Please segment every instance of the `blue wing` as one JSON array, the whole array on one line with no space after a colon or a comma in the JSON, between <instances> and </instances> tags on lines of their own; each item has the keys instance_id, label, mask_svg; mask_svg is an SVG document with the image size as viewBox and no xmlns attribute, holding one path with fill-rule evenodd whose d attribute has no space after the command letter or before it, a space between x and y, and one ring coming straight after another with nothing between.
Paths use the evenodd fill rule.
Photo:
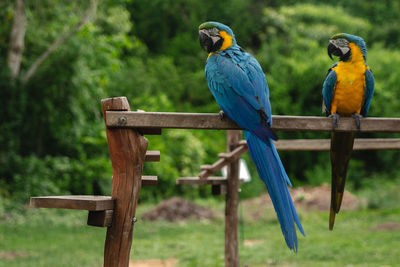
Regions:
<instances>
[{"instance_id":1,"label":"blue wing","mask_svg":"<svg viewBox=\"0 0 400 267\"><path fill-rule=\"evenodd\" d=\"M330 114L331 108L331 104L333 97L335 89L335 87L337 79L337 75L335 71L332 69L338 64L336 63L330 68L328 72L325 80L323 84L322 94L323 96L323 102L325 110L327 114Z\"/></svg>"},{"instance_id":2,"label":"blue wing","mask_svg":"<svg viewBox=\"0 0 400 267\"><path fill-rule=\"evenodd\" d=\"M304 236L304 231L302 227L287 186L290 182L282 163L272 141L276 137L270 128L272 122L271 117L271 109L269 99L269 93L267 83L264 73L255 58L248 54L238 48L232 47L227 51L223 51L216 55L212 55L208 58L206 66L206 77L210 90L221 108L228 116L242 127L246 129L245 135L251 156L256 166L260 177L266 185L271 197L286 242L289 248L297 251L297 236L295 227L295 223Z\"/></svg>"},{"instance_id":3,"label":"blue wing","mask_svg":"<svg viewBox=\"0 0 400 267\"><path fill-rule=\"evenodd\" d=\"M271 117L271 109L269 99L269 92L265 76L256 60L249 54L238 49L236 51L228 53L220 52L219 56L211 55L206 64L206 76L209 87L217 102L223 111L233 120L241 126L246 129L253 132L262 139L266 137L277 139L277 138L270 128L272 122Z\"/></svg>"},{"instance_id":4,"label":"blue wing","mask_svg":"<svg viewBox=\"0 0 400 267\"><path fill-rule=\"evenodd\" d=\"M374 85L375 83L374 78L372 72L368 67L367 70L365 72L365 84L366 84L364 92L364 103L361 112L361 116L362 114L365 118L368 114L371 100L374 93Z\"/></svg>"}]
</instances>

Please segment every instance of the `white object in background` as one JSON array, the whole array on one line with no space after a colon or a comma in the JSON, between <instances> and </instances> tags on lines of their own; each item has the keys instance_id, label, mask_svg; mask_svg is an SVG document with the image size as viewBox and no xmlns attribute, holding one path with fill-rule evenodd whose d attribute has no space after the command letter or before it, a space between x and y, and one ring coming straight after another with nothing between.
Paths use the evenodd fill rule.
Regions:
<instances>
[{"instance_id":1,"label":"white object in background","mask_svg":"<svg viewBox=\"0 0 400 267\"><path fill-rule=\"evenodd\" d=\"M251 181L251 177L249 171L247 167L247 165L244 159L240 159L239 162L239 179L244 181L245 182L249 182ZM227 177L227 166L224 166L221 170L223 176L226 177Z\"/></svg>"}]
</instances>

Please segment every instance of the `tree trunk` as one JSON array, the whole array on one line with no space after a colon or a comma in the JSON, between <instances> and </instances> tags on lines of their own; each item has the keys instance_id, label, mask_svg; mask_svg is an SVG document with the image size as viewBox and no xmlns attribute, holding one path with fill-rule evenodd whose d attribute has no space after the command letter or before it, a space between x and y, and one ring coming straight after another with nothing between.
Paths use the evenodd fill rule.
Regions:
<instances>
[{"instance_id":1,"label":"tree trunk","mask_svg":"<svg viewBox=\"0 0 400 267\"><path fill-rule=\"evenodd\" d=\"M96 13L97 7L97 0L91 0L88 8L85 12L81 19L75 26L65 33L59 36L59 38L53 42L47 50L38 58L35 61L30 67L23 78L22 81L25 85L35 73L42 63L56 50L64 43L74 34L79 31L82 27L92 19Z\"/></svg>"},{"instance_id":2,"label":"tree trunk","mask_svg":"<svg viewBox=\"0 0 400 267\"><path fill-rule=\"evenodd\" d=\"M13 15L13 22L11 31L10 42L9 46L7 63L9 68L11 72L11 78L14 79L18 77L24 49L24 40L26 29L26 19L25 8L24 3L25 5L25 0L16 0L15 8Z\"/></svg>"}]
</instances>

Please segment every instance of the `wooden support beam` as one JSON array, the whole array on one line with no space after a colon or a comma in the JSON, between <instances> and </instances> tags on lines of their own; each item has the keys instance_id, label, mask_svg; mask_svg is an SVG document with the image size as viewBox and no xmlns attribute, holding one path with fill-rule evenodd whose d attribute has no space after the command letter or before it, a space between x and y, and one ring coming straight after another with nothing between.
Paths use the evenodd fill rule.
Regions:
<instances>
[{"instance_id":1,"label":"wooden support beam","mask_svg":"<svg viewBox=\"0 0 400 267\"><path fill-rule=\"evenodd\" d=\"M212 195L226 195L227 193L227 185L225 184L220 184L216 185L212 185L211 191Z\"/></svg>"},{"instance_id":2,"label":"wooden support beam","mask_svg":"<svg viewBox=\"0 0 400 267\"><path fill-rule=\"evenodd\" d=\"M212 176L205 179L201 179L198 177L181 177L176 180L176 184L183 185L214 185L225 184L227 183L227 179L226 177ZM244 181L245 180L240 180L240 183L243 183Z\"/></svg>"},{"instance_id":3,"label":"wooden support beam","mask_svg":"<svg viewBox=\"0 0 400 267\"><path fill-rule=\"evenodd\" d=\"M87 225L99 227L109 227L112 225L113 211L114 210L103 210L101 211L89 211L88 216Z\"/></svg>"},{"instance_id":4,"label":"wooden support beam","mask_svg":"<svg viewBox=\"0 0 400 267\"><path fill-rule=\"evenodd\" d=\"M277 149L283 151L326 151L330 150L330 139L300 139L296 140L281 140L274 142ZM400 150L400 138L356 138L354 143L353 150Z\"/></svg>"},{"instance_id":5,"label":"wooden support beam","mask_svg":"<svg viewBox=\"0 0 400 267\"><path fill-rule=\"evenodd\" d=\"M228 182L227 181L226 177L209 177L206 179L200 179L197 177L181 177L183 178L179 178L176 180L176 184L183 185L214 185L225 184Z\"/></svg>"},{"instance_id":6,"label":"wooden support beam","mask_svg":"<svg viewBox=\"0 0 400 267\"><path fill-rule=\"evenodd\" d=\"M115 201L112 224L107 230L104 252L104 267L128 267L133 234L133 219L135 215L137 203L141 187L141 180L144 161L148 143L146 139L137 131L130 129L113 129L106 127L107 138L110 157L113 169L112 188L112 197ZM129 103L125 97L102 99L102 111L106 126L110 120L107 113L109 111L130 111ZM122 118L119 123L124 123Z\"/></svg>"},{"instance_id":7,"label":"wooden support beam","mask_svg":"<svg viewBox=\"0 0 400 267\"><path fill-rule=\"evenodd\" d=\"M242 144L237 146L234 150L228 153L221 153L218 155L222 158L221 159L211 165L205 165L201 166L201 170L202 170L199 175L200 179L205 179L210 176L217 172L225 166L229 164L230 162L238 160L242 154L246 153L248 149L247 148L247 144Z\"/></svg>"},{"instance_id":8,"label":"wooden support beam","mask_svg":"<svg viewBox=\"0 0 400 267\"><path fill-rule=\"evenodd\" d=\"M157 112L107 112L108 119L107 124L108 127L117 127L138 128L142 129L151 128L170 128L203 129L218 129L222 124L222 127L234 129L238 129L238 126L228 118L221 119L218 114L196 113L179 113ZM121 117L124 122L122 125L121 121ZM200 118L196 117L200 114Z\"/></svg>"},{"instance_id":9,"label":"wooden support beam","mask_svg":"<svg viewBox=\"0 0 400 267\"><path fill-rule=\"evenodd\" d=\"M142 135L161 135L162 133L162 129L160 128L136 128L137 131Z\"/></svg>"},{"instance_id":10,"label":"wooden support beam","mask_svg":"<svg viewBox=\"0 0 400 267\"><path fill-rule=\"evenodd\" d=\"M286 151L326 151L330 150L330 139L306 139L286 140L282 139L274 142L277 150ZM353 150L400 150L400 138L356 138L354 142ZM240 140L239 144L248 146L246 140Z\"/></svg>"},{"instance_id":11,"label":"wooden support beam","mask_svg":"<svg viewBox=\"0 0 400 267\"><path fill-rule=\"evenodd\" d=\"M213 174L219 171L222 167L226 166L229 162L225 159L221 159L211 165L205 165L201 166L201 171L198 176L202 179L205 179L209 177Z\"/></svg>"},{"instance_id":12,"label":"wooden support beam","mask_svg":"<svg viewBox=\"0 0 400 267\"><path fill-rule=\"evenodd\" d=\"M248 151L247 146L248 145L239 145L232 151L228 153L220 153L219 156L221 156L221 159L211 165L204 165L200 167L202 171L199 175L200 179L205 179L213 174L217 172L223 167L227 165L231 162L239 159L241 155Z\"/></svg>"},{"instance_id":13,"label":"wooden support beam","mask_svg":"<svg viewBox=\"0 0 400 267\"><path fill-rule=\"evenodd\" d=\"M225 218L225 267L240 267L238 243L238 207L239 195L238 197L239 189L239 157L232 156L228 169L226 191ZM237 150L242 148L245 146L239 145L241 135L240 131L235 130L227 131L227 142L228 152L231 154ZM220 190L225 189L220 187ZM239 155L239 152L235 153Z\"/></svg>"},{"instance_id":14,"label":"wooden support beam","mask_svg":"<svg viewBox=\"0 0 400 267\"><path fill-rule=\"evenodd\" d=\"M282 139L274 142L277 150L284 151L330 151L330 139L308 139L286 140ZM241 140L238 147L230 153L222 153L218 154L219 160L211 165L204 165L200 167L201 171L198 176L203 180L219 171L225 166L229 164L229 162L232 158L236 159L248 151L246 140ZM353 150L357 151L360 150L400 150L400 138L356 138L354 144Z\"/></svg>"},{"instance_id":15,"label":"wooden support beam","mask_svg":"<svg viewBox=\"0 0 400 267\"><path fill-rule=\"evenodd\" d=\"M71 196L53 196L35 197L31 197L30 202L30 207L35 208L52 208L71 209L82 210L97 211L113 209L114 207L114 200L109 196L103 196L81 195L73 195Z\"/></svg>"},{"instance_id":16,"label":"wooden support beam","mask_svg":"<svg viewBox=\"0 0 400 267\"><path fill-rule=\"evenodd\" d=\"M141 183L142 181L142 186L156 186L158 183L158 177L156 176L142 176Z\"/></svg>"},{"instance_id":17,"label":"wooden support beam","mask_svg":"<svg viewBox=\"0 0 400 267\"><path fill-rule=\"evenodd\" d=\"M160 160L160 151L148 151L146 152L145 161L148 162L159 162Z\"/></svg>"},{"instance_id":18,"label":"wooden support beam","mask_svg":"<svg viewBox=\"0 0 400 267\"><path fill-rule=\"evenodd\" d=\"M114 127L137 128L146 129L173 128L196 129L219 129L221 130L242 129L228 118L221 119L219 114L201 113L178 113L156 112L137 112L107 111L107 127ZM279 131L319 131L328 132L332 131L332 119L320 116L286 116L276 115L271 117L273 118L273 124L272 129ZM381 132L400 133L400 118L374 118L370 117L361 119L361 128L360 132ZM354 119L350 117L341 117L336 131L358 131Z\"/></svg>"}]
</instances>

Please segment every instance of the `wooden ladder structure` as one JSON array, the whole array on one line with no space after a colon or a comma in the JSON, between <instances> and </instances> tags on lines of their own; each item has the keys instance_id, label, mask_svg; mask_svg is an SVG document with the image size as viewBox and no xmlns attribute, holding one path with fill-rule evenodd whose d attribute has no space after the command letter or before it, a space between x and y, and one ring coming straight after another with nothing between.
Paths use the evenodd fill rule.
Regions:
<instances>
[{"instance_id":1,"label":"wooden ladder structure","mask_svg":"<svg viewBox=\"0 0 400 267\"><path fill-rule=\"evenodd\" d=\"M211 184L215 194L226 194L225 223L225 265L231 267L239 266L237 229L238 225L237 209L239 184L238 171L239 166L238 161L241 155L247 151L247 143L240 140L240 127L227 118L221 119L218 114L139 112L131 112L129 104L125 97L102 99L102 110L105 123L110 157L113 171L111 196L63 196L31 197L30 207L39 208L61 208L85 210L89 210L87 225L107 227L107 231L104 250L104 267L114 266L127 267L129 263L129 257L132 241L136 208L141 186L157 184L157 177L142 175L143 166L145 161L160 161L160 151L147 151L148 142L143 134L161 134L163 128L228 130L228 152L219 154L219 160L213 164L202 166L200 174L196 177L178 179L177 184ZM331 119L323 117L273 116L274 124L272 130L291 131L321 131L330 132L332 125ZM361 132L381 132L400 133L400 118L368 118L362 120ZM276 143L277 149L284 150L329 150L329 140L319 139L312 140L281 140ZM356 139L354 150L373 149L400 149L400 139ZM354 121L350 118L341 118L337 131L357 131ZM228 178L210 176L228 164Z\"/></svg>"},{"instance_id":2,"label":"wooden ladder structure","mask_svg":"<svg viewBox=\"0 0 400 267\"><path fill-rule=\"evenodd\" d=\"M64 196L32 197L30 201L30 206L37 208L59 208L68 209L89 210L87 224L92 226L107 227L107 231L104 250L104 267L119 266L129 266L129 256L131 247L136 208L141 186L146 186L157 185L157 176L142 176L144 162L156 161L160 160L160 151L147 151L148 140L142 135L143 133L150 134L145 129L142 133L139 129L113 128L107 127L107 120L106 113L110 111L130 111L129 103L125 97L102 99L102 110L105 121L109 152L113 171L112 182L112 196ZM153 131L154 135L158 133Z\"/></svg>"}]
</instances>

